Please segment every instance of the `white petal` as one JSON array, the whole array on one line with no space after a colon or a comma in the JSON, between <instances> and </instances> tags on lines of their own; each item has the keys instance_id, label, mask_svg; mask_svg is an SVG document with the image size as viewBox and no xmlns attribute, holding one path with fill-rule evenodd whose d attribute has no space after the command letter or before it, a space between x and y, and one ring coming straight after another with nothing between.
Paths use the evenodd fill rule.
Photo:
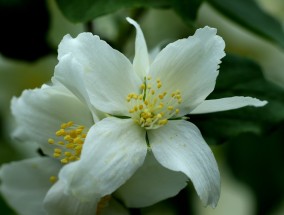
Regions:
<instances>
[{"instance_id":1,"label":"white petal","mask_svg":"<svg viewBox=\"0 0 284 215\"><path fill-rule=\"evenodd\" d=\"M219 200L220 192L220 177L217 165L212 152L206 143L197 127L191 123L183 120L171 120L167 125L155 130L149 130L148 133L149 140L153 153L158 161L164 166L174 171L180 171L186 174L191 180L200 198L205 205L210 205L214 208Z\"/></svg>"},{"instance_id":2,"label":"white petal","mask_svg":"<svg viewBox=\"0 0 284 215\"><path fill-rule=\"evenodd\" d=\"M148 153L144 163L128 181L123 185L115 192L117 197L121 199L127 207L147 207L167 198L177 195L177 193L187 185L187 181L188 179L183 173L172 171L160 165L155 158L152 153Z\"/></svg>"},{"instance_id":3,"label":"white petal","mask_svg":"<svg viewBox=\"0 0 284 215\"><path fill-rule=\"evenodd\" d=\"M136 28L136 32L135 49L135 56L133 62L133 66L135 71L138 75L143 82L145 76L148 71L149 67L149 57L147 47L143 33L139 25L132 19L128 17L127 16L126 20Z\"/></svg>"},{"instance_id":4,"label":"white petal","mask_svg":"<svg viewBox=\"0 0 284 215\"><path fill-rule=\"evenodd\" d=\"M89 201L83 201L85 202L79 200L72 195L69 195L65 193L64 192L65 187L63 182L59 180L48 192L44 200L44 207L48 214L53 215L64 215L62 214L71 215L93 215L96 213L97 205L97 200L95 199L89 199Z\"/></svg>"},{"instance_id":5,"label":"white petal","mask_svg":"<svg viewBox=\"0 0 284 215\"><path fill-rule=\"evenodd\" d=\"M220 59L225 56L224 49L225 45L223 39L216 35L216 29L207 27L200 29L198 29L194 35L186 39L182 39L168 45L160 52L150 67L150 74L154 80L159 77L163 85L162 89L170 94L177 90L181 90L182 99L183 101L179 108L180 110L180 115L184 115L188 113L205 99L214 89L219 67Z\"/></svg>"},{"instance_id":6,"label":"white petal","mask_svg":"<svg viewBox=\"0 0 284 215\"><path fill-rule=\"evenodd\" d=\"M38 158L29 159L21 161L9 163L10 164L3 164L0 170L1 186L1 193L7 202L18 214L22 215L26 215L31 214L41 215L45 214L43 207L43 200L48 190L53 184L49 181L50 176L56 175L61 167L61 163L56 160L49 158L36 157Z\"/></svg>"},{"instance_id":7,"label":"white petal","mask_svg":"<svg viewBox=\"0 0 284 215\"><path fill-rule=\"evenodd\" d=\"M147 151L147 145L145 139L145 130L135 124L132 119L121 119L110 117L99 122L91 128L85 141L80 160L65 166L60 173L59 176L67 185L68 192L70 192L81 199L86 200L94 196L100 198L106 195L110 194L114 191L133 175L136 170L142 165Z\"/></svg>"},{"instance_id":8,"label":"white petal","mask_svg":"<svg viewBox=\"0 0 284 215\"><path fill-rule=\"evenodd\" d=\"M116 115L128 115L128 110L126 106L126 96L130 93L138 93L139 88L141 81L134 71L131 63L124 55L110 47L107 43L103 41L97 36L95 36L90 33L81 33L75 39L68 35L64 37L59 47L59 63L56 69L55 78L69 86L68 88L72 91L72 88L84 95L86 90L91 103L96 108L104 112ZM69 78L73 80L70 81L64 80Z\"/></svg>"},{"instance_id":9,"label":"white petal","mask_svg":"<svg viewBox=\"0 0 284 215\"><path fill-rule=\"evenodd\" d=\"M25 90L19 98L13 98L11 109L17 123L17 127L13 135L17 140L39 144L46 154L53 155L53 146L48 143L48 139L51 138L56 139L55 132L60 129L60 125L69 121L73 121L76 123L90 128L93 123L93 119L89 109L72 94L61 86L50 86L44 85L41 89L29 90Z\"/></svg>"},{"instance_id":10,"label":"white petal","mask_svg":"<svg viewBox=\"0 0 284 215\"><path fill-rule=\"evenodd\" d=\"M71 55L72 54L67 54L63 56L62 56L59 63L55 68L55 72L53 77L52 78L52 82L55 84L61 84L69 90L81 100L81 102L87 105L93 114L94 121L96 122L103 118L103 114L91 105L89 96L86 89L84 82L84 77L83 79L84 74L82 71L82 65L75 60ZM59 45L59 49L60 51L60 47Z\"/></svg>"},{"instance_id":11,"label":"white petal","mask_svg":"<svg viewBox=\"0 0 284 215\"><path fill-rule=\"evenodd\" d=\"M203 102L192 111L191 114L211 113L212 112L224 111L228 110L235 109L247 106L252 106L259 107L263 106L267 104L267 101L262 101L258 99L250 97L246 97L236 96L237 97L233 97L218 99L210 100L206 100Z\"/></svg>"}]
</instances>

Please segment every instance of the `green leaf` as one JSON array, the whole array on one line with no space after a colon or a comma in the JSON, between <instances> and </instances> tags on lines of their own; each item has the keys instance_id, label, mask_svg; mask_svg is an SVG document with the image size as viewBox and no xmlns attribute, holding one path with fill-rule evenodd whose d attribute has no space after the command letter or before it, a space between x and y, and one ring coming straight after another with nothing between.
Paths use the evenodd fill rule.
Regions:
<instances>
[{"instance_id":1,"label":"green leaf","mask_svg":"<svg viewBox=\"0 0 284 215\"><path fill-rule=\"evenodd\" d=\"M169 7L171 4L171 0L154 0L156 1L150 0L57 0L58 5L63 13L70 21L75 22L85 22L93 19L99 16L114 12L120 9L127 8L150 7Z\"/></svg>"},{"instance_id":2,"label":"green leaf","mask_svg":"<svg viewBox=\"0 0 284 215\"><path fill-rule=\"evenodd\" d=\"M213 6L217 10L235 22L246 28L246 29L255 33L279 45L284 49L284 33L281 25L278 21L268 14L262 10L254 0L207 0L209 4Z\"/></svg>"},{"instance_id":3,"label":"green leaf","mask_svg":"<svg viewBox=\"0 0 284 215\"><path fill-rule=\"evenodd\" d=\"M260 136L253 134L243 134L231 140L225 147L225 161L229 168L236 178L250 188L254 195L256 202L256 209L255 214L271 214L275 209L280 207L284 197L284 165L283 167L284 159L283 153L284 149L283 141L284 137L283 129L284 131L284 121L281 122L268 132Z\"/></svg>"},{"instance_id":4,"label":"green leaf","mask_svg":"<svg viewBox=\"0 0 284 215\"><path fill-rule=\"evenodd\" d=\"M238 57L229 55L224 58L220 68L220 73L218 77L215 89L208 99L212 99L236 96L249 96L268 101L267 105L263 107L246 107L234 110L200 115L190 115L190 121L193 121L200 129L204 136L212 140L216 143L222 143L233 137L245 132L249 132L260 135L272 129L277 124L284 120L284 90L271 83L264 79L260 67L251 61Z\"/></svg>"},{"instance_id":5,"label":"green leaf","mask_svg":"<svg viewBox=\"0 0 284 215\"><path fill-rule=\"evenodd\" d=\"M180 0L178 1L174 1L172 2L172 6L176 12L184 21L184 22L190 26L194 25L193 24L193 22L197 17L198 10L201 5L201 2L202 4L203 0Z\"/></svg>"}]
</instances>

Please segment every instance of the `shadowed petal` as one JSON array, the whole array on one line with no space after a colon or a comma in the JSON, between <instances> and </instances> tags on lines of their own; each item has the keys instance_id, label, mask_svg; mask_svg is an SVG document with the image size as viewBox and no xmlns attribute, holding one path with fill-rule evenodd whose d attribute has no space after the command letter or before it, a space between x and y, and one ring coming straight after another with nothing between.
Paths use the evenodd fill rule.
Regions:
<instances>
[{"instance_id":1,"label":"shadowed petal","mask_svg":"<svg viewBox=\"0 0 284 215\"><path fill-rule=\"evenodd\" d=\"M49 158L36 157L38 158L34 158L2 165L0 170L1 186L1 194L12 208L18 213L16 214L24 215L33 214L40 215L44 215L46 214L43 207L43 201L45 196L47 192L53 184L49 180L50 176L56 175L61 167L62 166L59 161Z\"/></svg>"},{"instance_id":2,"label":"shadowed petal","mask_svg":"<svg viewBox=\"0 0 284 215\"><path fill-rule=\"evenodd\" d=\"M75 123L89 127L94 124L92 115L87 106L82 103L75 96L62 86L52 86L44 85L41 89L25 90L19 98L13 98L11 107L12 113L16 120L17 127L13 134L15 138L21 141L33 142L40 145L40 146L46 154L53 155L54 146L48 144L48 139L51 138L57 139L55 132L60 129L60 125L69 121L74 121Z\"/></svg>"},{"instance_id":3,"label":"shadowed petal","mask_svg":"<svg viewBox=\"0 0 284 215\"><path fill-rule=\"evenodd\" d=\"M206 143L197 127L191 123L183 120L172 120L166 125L158 129L149 131L148 135L152 151L157 160L165 167L175 171L180 171L187 175L191 180L200 198L205 205L210 205L214 208L219 200L220 192L220 176L216 162L212 152Z\"/></svg>"},{"instance_id":4,"label":"shadowed petal","mask_svg":"<svg viewBox=\"0 0 284 215\"><path fill-rule=\"evenodd\" d=\"M188 179L183 173L179 172L172 171L162 166L155 158L152 153L148 153L144 163L129 180L116 191L116 195L124 202L127 207L147 207L167 198L174 196L183 188L188 184L186 182Z\"/></svg>"},{"instance_id":5,"label":"shadowed petal","mask_svg":"<svg viewBox=\"0 0 284 215\"><path fill-rule=\"evenodd\" d=\"M62 168L59 177L67 186L68 193L71 193L80 199L87 200L94 196L100 198L113 192L134 174L135 171L143 164L147 149L147 145L145 139L145 131L135 124L132 119L121 119L110 117L99 122L90 129L84 144L80 160L76 162L69 164Z\"/></svg>"}]
</instances>

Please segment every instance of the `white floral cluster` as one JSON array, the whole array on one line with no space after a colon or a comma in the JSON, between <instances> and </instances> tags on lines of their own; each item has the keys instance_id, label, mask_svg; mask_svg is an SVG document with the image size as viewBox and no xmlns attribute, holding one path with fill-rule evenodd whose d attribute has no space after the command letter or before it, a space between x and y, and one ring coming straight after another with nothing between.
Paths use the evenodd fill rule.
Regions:
<instances>
[{"instance_id":1,"label":"white floral cluster","mask_svg":"<svg viewBox=\"0 0 284 215\"><path fill-rule=\"evenodd\" d=\"M154 59L150 59L142 31L134 20L127 18L128 22L136 28L135 56L132 62L97 36L90 33L81 33L76 38L66 35L60 43L58 51L58 62L50 85L44 85L39 89L25 90L21 96L12 100L12 112L18 125L13 135L20 141L37 143L45 156L38 157L3 165L0 171L2 183L1 192L10 205L20 214L39 215L43 214L60 215L128 214L127 207L145 207L176 195L190 180L204 205L217 206L220 194L220 176L214 156L198 129L189 119L188 115L214 112L240 108L248 105L258 107L267 103L251 97L234 97L211 100L205 100L214 89L221 60L225 55L224 49L225 44L222 38L216 35L217 30L209 27L198 29L193 36L169 44L156 55Z\"/></svg>"}]
</instances>

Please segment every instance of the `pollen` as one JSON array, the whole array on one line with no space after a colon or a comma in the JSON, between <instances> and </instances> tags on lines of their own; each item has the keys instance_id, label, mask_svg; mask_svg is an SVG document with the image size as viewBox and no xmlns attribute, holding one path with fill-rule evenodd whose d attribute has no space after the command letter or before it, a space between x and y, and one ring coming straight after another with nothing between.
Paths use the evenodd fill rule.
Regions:
<instances>
[{"instance_id":1,"label":"pollen","mask_svg":"<svg viewBox=\"0 0 284 215\"><path fill-rule=\"evenodd\" d=\"M64 123L61 124L59 130L55 131L56 140L52 138L48 138L48 143L56 146L53 151L53 157L58 159L60 160L62 164L67 164L73 161L78 160L80 159L81 151L87 134L86 130L84 126L75 124L72 120L68 122Z\"/></svg>"},{"instance_id":2,"label":"pollen","mask_svg":"<svg viewBox=\"0 0 284 215\"><path fill-rule=\"evenodd\" d=\"M55 176L50 176L49 180L51 183L55 183L57 181L57 177Z\"/></svg>"},{"instance_id":3,"label":"pollen","mask_svg":"<svg viewBox=\"0 0 284 215\"><path fill-rule=\"evenodd\" d=\"M167 124L169 119L178 115L180 111L178 108L183 101L181 92L178 89L172 92L168 92L166 91L161 79L152 80L152 77L149 76L144 78L144 83L139 86L141 91L139 94L135 93L129 93L126 98L127 103L129 107L129 112L134 121L144 128L149 129L154 129L163 126Z\"/></svg>"}]
</instances>

